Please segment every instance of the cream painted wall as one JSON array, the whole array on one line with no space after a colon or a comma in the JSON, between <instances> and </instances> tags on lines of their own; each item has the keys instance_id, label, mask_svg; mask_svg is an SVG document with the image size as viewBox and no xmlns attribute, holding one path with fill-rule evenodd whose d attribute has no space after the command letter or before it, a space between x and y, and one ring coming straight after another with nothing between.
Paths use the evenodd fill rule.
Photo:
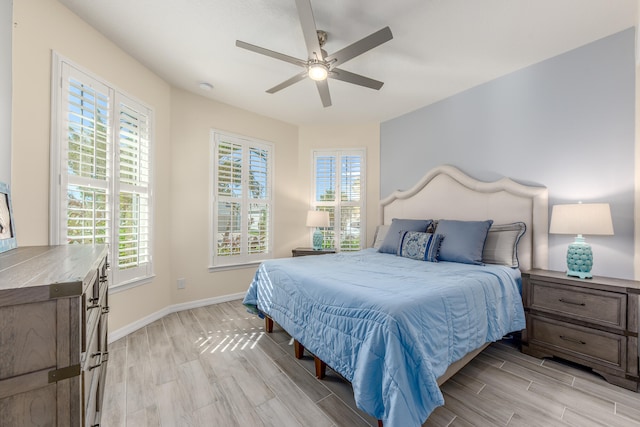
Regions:
<instances>
[{"instance_id":1,"label":"cream painted wall","mask_svg":"<svg viewBox=\"0 0 640 427\"><path fill-rule=\"evenodd\" d=\"M255 273L256 267L209 272L209 252L210 156L211 130L215 129L272 142L275 146L275 180L274 184L275 220L274 229L275 257L291 256L291 248L296 244L300 232L305 229L303 216L307 206L297 181L298 173L298 127L242 110L178 89L173 89L171 107L172 168L171 173L172 214L171 261L172 265L171 296L173 304L245 292ZM185 289L177 290L177 278L185 278L186 284Z\"/></svg>"},{"instance_id":2,"label":"cream painted wall","mask_svg":"<svg viewBox=\"0 0 640 427\"><path fill-rule=\"evenodd\" d=\"M0 182L10 184L11 176L11 136L12 78L12 29L13 25L12 14L12 1L0 1Z\"/></svg>"},{"instance_id":3,"label":"cream painted wall","mask_svg":"<svg viewBox=\"0 0 640 427\"><path fill-rule=\"evenodd\" d=\"M14 2L13 63L13 91L12 190L18 245L48 245L49 197L49 159L51 103L51 57L54 50L153 108L155 113L155 217L154 263L156 278L150 283L125 292L111 294L110 330L114 330L153 313L169 305L170 254L171 200L169 175L162 172L170 170L170 86L55 0L18 0Z\"/></svg>"},{"instance_id":4,"label":"cream painted wall","mask_svg":"<svg viewBox=\"0 0 640 427\"><path fill-rule=\"evenodd\" d=\"M636 94L635 98L636 102L635 107L635 135L636 139L635 152L635 201L634 224L635 228L634 239L634 244L635 248L634 255L634 276L635 280L640 280L640 30L640 0L637 0L636 28L636 75L635 88Z\"/></svg>"},{"instance_id":5,"label":"cream painted wall","mask_svg":"<svg viewBox=\"0 0 640 427\"><path fill-rule=\"evenodd\" d=\"M312 150L318 148L365 148L367 154L366 163L367 167L366 188L367 205L366 209L367 247L372 244L374 233L379 220L378 215L380 188L380 127L379 123L333 126L304 126L299 129L299 150L300 154L297 160L300 172L298 179L305 191L306 208L308 208L312 195L312 173L313 167ZM311 246L311 234L308 230L302 237L298 246Z\"/></svg>"},{"instance_id":6,"label":"cream painted wall","mask_svg":"<svg viewBox=\"0 0 640 427\"><path fill-rule=\"evenodd\" d=\"M13 60L13 107L12 172L13 198L19 246L48 244L49 157L51 105L51 53L55 51L153 108L155 115L154 263L156 276L151 283L111 294L110 331L122 329L163 312L173 305L246 292L256 267L209 272L208 267L210 132L213 128L275 143L274 223L275 257L289 257L293 247L309 245L309 230L304 226L311 193L312 148L338 148L365 147L367 151L367 236L370 243L377 223L379 188L379 124L302 128L232 107L170 86L55 0L18 0L14 3ZM178 291L176 283L178 278L186 279L186 288Z\"/></svg>"}]
</instances>

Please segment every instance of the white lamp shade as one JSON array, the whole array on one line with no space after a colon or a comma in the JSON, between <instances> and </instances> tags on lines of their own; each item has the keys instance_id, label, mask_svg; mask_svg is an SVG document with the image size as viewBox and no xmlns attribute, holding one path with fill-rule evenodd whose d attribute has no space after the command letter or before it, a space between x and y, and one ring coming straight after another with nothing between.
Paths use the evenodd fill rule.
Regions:
<instances>
[{"instance_id":1,"label":"white lamp shade","mask_svg":"<svg viewBox=\"0 0 640 427\"><path fill-rule=\"evenodd\" d=\"M553 206L552 210L550 227L549 232L553 234L594 235L614 235L610 207L608 203L593 203L581 204L566 204Z\"/></svg>"},{"instance_id":2,"label":"white lamp shade","mask_svg":"<svg viewBox=\"0 0 640 427\"><path fill-rule=\"evenodd\" d=\"M308 227L329 227L330 223L329 212L325 211L314 211L310 210L307 214L306 225Z\"/></svg>"}]
</instances>

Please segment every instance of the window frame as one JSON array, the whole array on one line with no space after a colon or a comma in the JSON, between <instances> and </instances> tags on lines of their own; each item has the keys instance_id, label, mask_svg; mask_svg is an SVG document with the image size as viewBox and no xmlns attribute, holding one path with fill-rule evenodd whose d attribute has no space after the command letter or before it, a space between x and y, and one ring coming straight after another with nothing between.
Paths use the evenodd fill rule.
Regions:
<instances>
[{"instance_id":1,"label":"window frame","mask_svg":"<svg viewBox=\"0 0 640 427\"><path fill-rule=\"evenodd\" d=\"M67 84L64 79L68 76L74 77L85 86L95 86L106 92L109 104L108 108L109 114L107 139L107 170L105 183L99 186L107 193L108 232L106 236L111 267L109 284L112 291L120 291L149 282L155 276L153 260L154 256L154 166L155 116L152 108L86 69L53 51L52 60L52 77L50 155L50 201L49 242L53 245L66 244L67 234L66 208L64 201L68 192L71 174L63 172L67 163L63 164L68 152L67 125L68 97ZM148 214L146 221L148 233L147 246L147 260L134 267L122 269L118 268L119 252L120 211L119 207L121 192L129 192L123 188L142 188L142 185L130 185L120 182L119 148L121 139L120 126L121 104L138 109L139 117L146 117L148 146L148 180L143 191L133 191L146 194ZM78 182L90 188L95 188L90 178L73 176L71 182Z\"/></svg>"},{"instance_id":2,"label":"window frame","mask_svg":"<svg viewBox=\"0 0 640 427\"><path fill-rule=\"evenodd\" d=\"M337 252L346 251L339 244L342 236L341 227L341 223L335 221L335 218L342 218L342 208L356 206L360 208L359 243L359 248L352 251L363 250L366 246L366 164L367 152L365 147L360 148L324 149L313 149L311 155L312 166L311 171L312 175L311 180L312 185L310 207L311 210L316 210L320 207L330 207L334 209L334 216L331 224L323 233L326 241L327 229L333 234L332 248ZM340 167L343 156L356 156L360 156L360 202L341 202L341 178ZM336 158L336 181L335 185L337 190L336 196L334 201L318 201L317 186L317 181L318 173L316 160L318 156L332 156ZM309 230L309 242L312 241L314 230Z\"/></svg>"},{"instance_id":3,"label":"window frame","mask_svg":"<svg viewBox=\"0 0 640 427\"><path fill-rule=\"evenodd\" d=\"M274 258L274 229L275 201L274 192L275 170L275 143L216 129L210 131L209 188L209 271L239 268L255 265L265 260ZM218 142L222 138L227 142L241 146L242 150L242 197L223 197L227 200L239 200L241 212L240 217L241 223L240 227L241 239L240 255L221 256L217 254L218 234L218 215L217 203L221 200L217 192L219 179L217 156L218 156ZM248 173L250 173L248 153L251 148L256 148L267 151L268 155L267 164L267 197L253 202L249 195ZM249 230L248 221L249 205L253 203L263 204L268 206L268 215L266 235L266 245L267 251L253 254L247 253L249 248L248 239Z\"/></svg>"}]
</instances>

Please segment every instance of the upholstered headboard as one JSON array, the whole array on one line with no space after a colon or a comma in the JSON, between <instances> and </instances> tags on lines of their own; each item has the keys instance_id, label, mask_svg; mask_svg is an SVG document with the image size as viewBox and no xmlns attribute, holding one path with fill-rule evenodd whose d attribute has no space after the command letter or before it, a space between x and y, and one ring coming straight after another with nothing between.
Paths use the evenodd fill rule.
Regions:
<instances>
[{"instance_id":1,"label":"upholstered headboard","mask_svg":"<svg viewBox=\"0 0 640 427\"><path fill-rule=\"evenodd\" d=\"M548 268L548 191L546 187L522 185L506 177L494 182L483 182L470 177L455 167L444 165L431 170L411 189L404 191L396 191L380 203L380 217L383 224L390 224L393 218L428 219L484 220L492 219L496 225L520 221L526 223L527 229L518 246L518 254L521 270L525 271L531 268Z\"/></svg>"}]
</instances>

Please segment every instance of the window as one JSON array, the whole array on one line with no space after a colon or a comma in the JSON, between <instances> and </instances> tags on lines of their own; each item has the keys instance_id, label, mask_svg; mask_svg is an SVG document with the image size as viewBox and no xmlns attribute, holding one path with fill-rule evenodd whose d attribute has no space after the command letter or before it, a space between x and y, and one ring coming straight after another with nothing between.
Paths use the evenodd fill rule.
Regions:
<instances>
[{"instance_id":1,"label":"window","mask_svg":"<svg viewBox=\"0 0 640 427\"><path fill-rule=\"evenodd\" d=\"M272 257L272 215L273 211L272 190L272 170L273 146L269 143L229 134L213 130L211 144L212 184L211 213L212 211L211 265L215 267L246 264Z\"/></svg>"},{"instance_id":2,"label":"window","mask_svg":"<svg viewBox=\"0 0 640 427\"><path fill-rule=\"evenodd\" d=\"M147 107L123 94L116 89L81 70L56 55L55 62L53 125L51 171L52 175L51 244L109 244L114 286L132 283L152 276L151 225L151 155L150 151L152 111Z\"/></svg>"},{"instance_id":3,"label":"window","mask_svg":"<svg viewBox=\"0 0 640 427\"><path fill-rule=\"evenodd\" d=\"M361 230L365 230L365 187L365 150L326 151L315 151L313 155L314 165L314 192L312 209L329 211L331 226L323 231L324 237L323 248L335 248L340 251L356 251L363 248L364 241L361 237Z\"/></svg>"}]
</instances>

